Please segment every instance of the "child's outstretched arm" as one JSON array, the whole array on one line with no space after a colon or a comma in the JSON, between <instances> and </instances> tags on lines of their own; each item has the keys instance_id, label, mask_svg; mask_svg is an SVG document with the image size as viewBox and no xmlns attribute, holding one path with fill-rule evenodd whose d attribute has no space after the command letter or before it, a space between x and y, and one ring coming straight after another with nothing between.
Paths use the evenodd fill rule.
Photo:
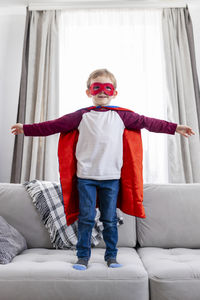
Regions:
<instances>
[{"instance_id":1,"label":"child's outstretched arm","mask_svg":"<svg viewBox=\"0 0 200 300\"><path fill-rule=\"evenodd\" d=\"M144 128L152 132L163 133L172 134L173 136L176 132L186 137L190 136L195 134L193 130L189 126L185 125L179 125L176 123L170 122L163 120L160 119L147 117L143 115L140 115L134 112L128 111L124 113L120 113L125 115L121 115L124 120L124 123L126 128L135 130Z\"/></svg>"},{"instance_id":2,"label":"child's outstretched arm","mask_svg":"<svg viewBox=\"0 0 200 300\"><path fill-rule=\"evenodd\" d=\"M44 122L29 124L24 124L18 123L12 126L11 128L11 132L15 135L23 133L27 136L46 136L61 132L68 132L74 129L78 128L82 115L81 109L72 113L64 115L64 116L57 119Z\"/></svg>"}]
</instances>

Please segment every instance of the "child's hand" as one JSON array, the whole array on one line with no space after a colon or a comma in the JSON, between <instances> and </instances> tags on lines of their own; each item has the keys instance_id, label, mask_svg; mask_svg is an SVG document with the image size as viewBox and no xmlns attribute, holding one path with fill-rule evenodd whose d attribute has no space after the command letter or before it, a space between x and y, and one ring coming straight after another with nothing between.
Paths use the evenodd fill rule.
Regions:
<instances>
[{"instance_id":1,"label":"child's hand","mask_svg":"<svg viewBox=\"0 0 200 300\"><path fill-rule=\"evenodd\" d=\"M19 123L16 124L11 127L11 132L15 135L19 134L24 133L23 126L23 124Z\"/></svg>"},{"instance_id":2,"label":"child's hand","mask_svg":"<svg viewBox=\"0 0 200 300\"><path fill-rule=\"evenodd\" d=\"M177 132L182 135L186 137L188 137L195 134L192 129L192 128L189 127L185 125L177 125L176 132Z\"/></svg>"}]
</instances>

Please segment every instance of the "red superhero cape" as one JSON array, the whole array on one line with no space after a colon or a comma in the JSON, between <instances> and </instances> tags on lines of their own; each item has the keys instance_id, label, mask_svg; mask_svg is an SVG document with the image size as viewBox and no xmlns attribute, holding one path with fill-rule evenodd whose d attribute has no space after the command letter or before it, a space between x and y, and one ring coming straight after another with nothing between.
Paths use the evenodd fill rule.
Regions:
<instances>
[{"instance_id":1,"label":"red superhero cape","mask_svg":"<svg viewBox=\"0 0 200 300\"><path fill-rule=\"evenodd\" d=\"M126 214L142 218L146 218L143 203L143 154L141 134L140 130L129 130L125 129L123 136L123 165L121 171L121 181L119 194L117 203L117 207ZM63 197L65 214L66 214L67 225L71 224L78 219L79 209L79 200L77 186L77 180L76 173L77 163L75 155L75 151L79 133L77 129L66 133L61 133L59 139L58 152L60 179ZM106 107L107 109L118 110L128 110L123 108ZM97 199L96 207L99 207L98 198Z\"/></svg>"}]
</instances>

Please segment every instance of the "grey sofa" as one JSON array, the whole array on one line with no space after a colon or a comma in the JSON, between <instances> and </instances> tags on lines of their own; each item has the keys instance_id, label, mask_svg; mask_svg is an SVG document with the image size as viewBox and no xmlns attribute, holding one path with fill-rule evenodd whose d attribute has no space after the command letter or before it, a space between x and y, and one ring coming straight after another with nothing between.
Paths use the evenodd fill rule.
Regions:
<instances>
[{"instance_id":1,"label":"grey sofa","mask_svg":"<svg viewBox=\"0 0 200 300\"><path fill-rule=\"evenodd\" d=\"M41 222L38 214L22 184L1 184L0 186L0 215L5 218L7 222L16 228L26 239L29 248L15 257L10 264L0 265L0 300L87 300L93 299L98 300L102 299L119 300L200 300L200 184L144 184L144 204L146 215L145 219L136 218L124 214L124 224L119 227L118 260L124 267L113 269L107 267L103 259L105 248L104 242L92 249L92 254L88 269L84 271L73 270L72 266L76 259L76 250L57 250L52 248L47 231Z\"/></svg>"}]
</instances>

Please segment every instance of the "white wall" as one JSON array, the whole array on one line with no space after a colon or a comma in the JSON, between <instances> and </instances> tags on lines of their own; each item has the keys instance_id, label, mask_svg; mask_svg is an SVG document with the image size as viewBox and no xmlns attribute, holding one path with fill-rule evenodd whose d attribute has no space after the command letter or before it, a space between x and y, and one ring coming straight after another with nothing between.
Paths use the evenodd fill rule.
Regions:
<instances>
[{"instance_id":1,"label":"white wall","mask_svg":"<svg viewBox=\"0 0 200 300\"><path fill-rule=\"evenodd\" d=\"M25 25L26 7L12 8L1 8L0 11L0 83L0 182L10 182L11 165L12 159L14 141L14 137L11 133L10 126L16 123L17 110L21 71L22 55L24 32Z\"/></svg>"}]
</instances>

